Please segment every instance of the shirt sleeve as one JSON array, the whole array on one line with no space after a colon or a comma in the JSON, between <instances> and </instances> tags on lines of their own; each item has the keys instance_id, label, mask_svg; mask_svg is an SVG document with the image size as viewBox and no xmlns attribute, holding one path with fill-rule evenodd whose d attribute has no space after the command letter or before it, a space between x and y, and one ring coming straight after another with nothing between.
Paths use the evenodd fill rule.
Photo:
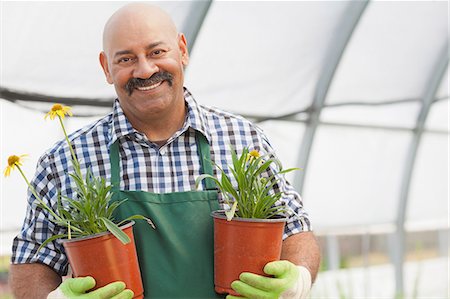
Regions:
<instances>
[{"instance_id":1,"label":"shirt sleeve","mask_svg":"<svg viewBox=\"0 0 450 299\"><path fill-rule=\"evenodd\" d=\"M66 230L50 221L51 217L50 213L38 206L38 202L36 198L28 188L28 201L26 214L22 228L18 235L14 238L13 242L11 262L14 264L35 263L39 263L47 265L55 270L58 274L62 276L67 274L68 266L68 262L61 240L50 242L39 250L40 245L46 240L54 235L66 233ZM39 160L35 175L30 183L35 188L36 192L46 204L55 210L57 202L57 189L53 177L49 155L44 155Z\"/></svg>"},{"instance_id":2,"label":"shirt sleeve","mask_svg":"<svg viewBox=\"0 0 450 299\"><path fill-rule=\"evenodd\" d=\"M274 205L280 206L282 205L286 207L286 211L288 218L285 228L283 239L300 232L312 231L312 226L308 214L304 208L302 199L300 195L286 179L284 175L277 175L276 177L279 182L274 187L273 192L281 192L282 194L281 198ZM257 127L262 143L262 151L277 159L276 155L268 139L261 129ZM278 173L279 169L274 169L274 165L271 170Z\"/></svg>"}]
</instances>

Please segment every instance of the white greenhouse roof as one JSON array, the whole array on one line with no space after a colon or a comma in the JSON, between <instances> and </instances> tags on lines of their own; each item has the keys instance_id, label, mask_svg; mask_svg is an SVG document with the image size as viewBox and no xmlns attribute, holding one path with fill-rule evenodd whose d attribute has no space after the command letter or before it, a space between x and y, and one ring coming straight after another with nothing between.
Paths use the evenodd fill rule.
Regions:
<instances>
[{"instance_id":1,"label":"white greenhouse roof","mask_svg":"<svg viewBox=\"0 0 450 299\"><path fill-rule=\"evenodd\" d=\"M448 223L449 139L448 34L448 3L441 1L410 1L376 2L354 1L306 2L168 1L156 3L173 15L180 31L186 31L188 41L192 46L190 64L187 69L186 85L200 103L217 107L246 116L256 121L267 133L285 166L303 168L299 177L289 177L301 192L316 229L344 226L396 223L401 200L407 201L406 222L425 221ZM74 113L92 117L73 117L68 124L72 131L106 113L115 95L113 87L107 84L98 61L104 24L110 15L127 2L15 2L1 1L1 165L3 170L8 155L26 153L31 157L24 170L31 175L39 155L61 137L53 123L43 121L43 112L52 104L39 102L43 99L61 99L69 104L85 103L74 107ZM26 187L18 176L1 181L1 228L19 228L24 216ZM408 159L418 136L418 149L412 160ZM406 198L401 191L406 186L409 191ZM412 172L404 173L412 162Z\"/></svg>"}]
</instances>

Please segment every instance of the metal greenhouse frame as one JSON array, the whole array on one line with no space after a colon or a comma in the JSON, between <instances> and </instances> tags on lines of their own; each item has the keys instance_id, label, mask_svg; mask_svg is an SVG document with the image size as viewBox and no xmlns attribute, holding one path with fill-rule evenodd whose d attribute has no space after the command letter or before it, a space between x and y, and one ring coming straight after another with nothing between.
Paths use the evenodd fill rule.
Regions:
<instances>
[{"instance_id":1,"label":"metal greenhouse frame","mask_svg":"<svg viewBox=\"0 0 450 299\"><path fill-rule=\"evenodd\" d=\"M334 47L326 49L327 53L327 60L324 64L324 68L320 70L320 75L314 90L314 95L310 105L304 109L279 116L243 114L255 122L260 123L271 120L283 120L304 123L305 127L299 151L296 153L297 165L302 165L304 171L298 172L294 179L294 186L302 193L306 176L308 175L308 164L318 128L326 125L374 128L381 128L385 130L397 130L408 131L412 133L412 137L408 147L407 157L404 162L401 183L400 196L396 212L395 226L392 236L392 241L396 243L391 252L395 269L396 294L404 294L404 270L406 231L405 225L412 177L415 170L417 156L424 132L431 132L448 135L448 131L431 130L424 128L431 108L433 104L449 98L438 98L437 92L443 81L448 70L449 56L449 48L448 39L440 51L441 55L435 59L431 78L427 78L426 91L421 98L413 99L403 99L369 104L365 102L351 102L336 104L326 104L327 96L334 79L336 71L357 27L371 3L367 1L348 2L345 13L339 21L340 32L332 38ZM415 102L420 103L420 110L412 130L393 126L359 125L355 124L343 124L321 121L321 114L323 110L338 106L354 106L375 105L379 106L396 104L405 102ZM16 90L0 85L0 98L15 103L21 104L25 102L53 102L57 101L70 105L77 105L97 107L111 107L112 98L88 98L62 97ZM213 2L209 1L197 1L192 5L187 18L188 22L183 25L183 29L190 41L188 50L195 52L196 40ZM329 243L330 263L335 265L338 251L336 239L331 237ZM302 119L297 118L300 115Z\"/></svg>"}]
</instances>

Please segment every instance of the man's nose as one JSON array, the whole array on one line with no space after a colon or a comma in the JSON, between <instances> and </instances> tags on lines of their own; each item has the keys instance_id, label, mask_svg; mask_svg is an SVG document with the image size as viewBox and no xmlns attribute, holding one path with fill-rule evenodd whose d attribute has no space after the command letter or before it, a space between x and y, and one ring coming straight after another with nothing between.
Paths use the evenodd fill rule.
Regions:
<instances>
[{"instance_id":1,"label":"man's nose","mask_svg":"<svg viewBox=\"0 0 450 299\"><path fill-rule=\"evenodd\" d=\"M146 79L150 77L155 73L156 73L160 70L159 69L155 63L150 60L146 59L139 59L133 74L135 78Z\"/></svg>"}]
</instances>

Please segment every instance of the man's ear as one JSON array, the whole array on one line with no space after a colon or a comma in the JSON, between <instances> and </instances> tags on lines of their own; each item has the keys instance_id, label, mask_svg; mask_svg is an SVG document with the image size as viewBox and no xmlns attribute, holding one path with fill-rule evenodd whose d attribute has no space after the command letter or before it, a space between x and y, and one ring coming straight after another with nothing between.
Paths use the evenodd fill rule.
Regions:
<instances>
[{"instance_id":1,"label":"man's ear","mask_svg":"<svg viewBox=\"0 0 450 299\"><path fill-rule=\"evenodd\" d=\"M113 84L112 76L111 75L109 70L107 57L105 52L103 50L99 55L99 60L105 75L106 79L109 84Z\"/></svg>"},{"instance_id":2,"label":"man's ear","mask_svg":"<svg viewBox=\"0 0 450 299\"><path fill-rule=\"evenodd\" d=\"M185 37L183 33L179 33L178 43L180 51L182 55L181 59L183 66L187 66L189 62L189 55L187 46L187 42Z\"/></svg>"}]
</instances>

